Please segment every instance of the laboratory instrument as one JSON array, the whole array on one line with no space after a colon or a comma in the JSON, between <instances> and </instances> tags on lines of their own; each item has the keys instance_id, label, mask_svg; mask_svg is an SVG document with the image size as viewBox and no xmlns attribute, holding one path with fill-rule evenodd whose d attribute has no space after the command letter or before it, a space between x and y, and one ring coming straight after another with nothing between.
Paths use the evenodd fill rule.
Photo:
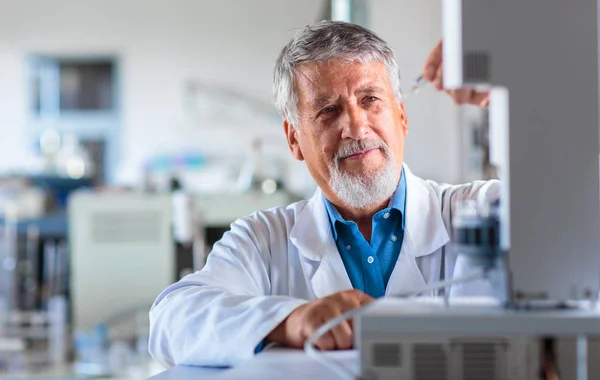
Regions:
<instances>
[{"instance_id":1,"label":"laboratory instrument","mask_svg":"<svg viewBox=\"0 0 600 380\"><path fill-rule=\"evenodd\" d=\"M60 260L66 257L66 247L61 246L58 251L52 246L52 255L45 254L46 261L43 288L39 290L35 276L37 272L37 256L35 251L39 244L39 231L33 227L28 228L25 250L25 255L21 255L18 248L17 219L17 210L14 204L9 203L3 213L3 222L0 229L0 375L12 375L26 371L34 371L40 368L63 366L67 362L68 322L68 312L65 288L61 279L66 272L64 262ZM42 308L35 307L41 293Z\"/></svg>"},{"instance_id":2,"label":"laboratory instrument","mask_svg":"<svg viewBox=\"0 0 600 380\"><path fill-rule=\"evenodd\" d=\"M411 88L411 93L414 94L418 93L422 87L423 87L428 83L424 76L423 75L419 75L415 80L412 87Z\"/></svg>"},{"instance_id":3,"label":"laboratory instrument","mask_svg":"<svg viewBox=\"0 0 600 380\"><path fill-rule=\"evenodd\" d=\"M70 197L68 206L69 228L69 240L71 247L71 275L69 279L69 288L71 289L73 326L74 331L86 331L123 313L139 309L149 310L155 296L164 288L173 282L175 264L172 239L172 199L166 194L77 192Z\"/></svg>"}]
</instances>

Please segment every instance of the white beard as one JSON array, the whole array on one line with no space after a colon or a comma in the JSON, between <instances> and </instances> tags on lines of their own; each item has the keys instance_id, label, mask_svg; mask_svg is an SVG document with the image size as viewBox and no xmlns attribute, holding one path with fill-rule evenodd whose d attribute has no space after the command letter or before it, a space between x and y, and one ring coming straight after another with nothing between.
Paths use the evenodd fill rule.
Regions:
<instances>
[{"instance_id":1,"label":"white beard","mask_svg":"<svg viewBox=\"0 0 600 380\"><path fill-rule=\"evenodd\" d=\"M376 172L370 173L364 173L352 175L339 169L339 164L333 165L330 168L331 173L329 185L336 194L338 198L348 206L357 209L364 209L370 206L382 203L391 198L397 187L400 174L400 171L396 164L392 153L388 150L384 149L384 156L387 161L385 165Z\"/></svg>"}]
</instances>

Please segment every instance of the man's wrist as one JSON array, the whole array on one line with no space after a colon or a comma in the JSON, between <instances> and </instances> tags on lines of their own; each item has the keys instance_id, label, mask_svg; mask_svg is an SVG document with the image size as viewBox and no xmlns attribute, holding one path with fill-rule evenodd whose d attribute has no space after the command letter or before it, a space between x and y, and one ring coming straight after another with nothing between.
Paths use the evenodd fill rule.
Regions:
<instances>
[{"instance_id":1,"label":"man's wrist","mask_svg":"<svg viewBox=\"0 0 600 380\"><path fill-rule=\"evenodd\" d=\"M285 346L285 325L287 321L288 318L286 318L269 333L265 339L265 341L271 342L273 343L284 344Z\"/></svg>"}]
</instances>

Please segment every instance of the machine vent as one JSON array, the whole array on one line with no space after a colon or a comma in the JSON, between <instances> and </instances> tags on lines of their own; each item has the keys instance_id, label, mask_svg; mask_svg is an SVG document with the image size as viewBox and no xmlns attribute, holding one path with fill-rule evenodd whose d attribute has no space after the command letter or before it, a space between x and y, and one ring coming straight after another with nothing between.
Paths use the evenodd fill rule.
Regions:
<instances>
[{"instance_id":1,"label":"machine vent","mask_svg":"<svg viewBox=\"0 0 600 380\"><path fill-rule=\"evenodd\" d=\"M488 380L498 379L496 366L497 362L497 352L496 350L497 344L493 343L461 343L462 361L462 380L473 380L490 379Z\"/></svg>"},{"instance_id":2,"label":"machine vent","mask_svg":"<svg viewBox=\"0 0 600 380\"><path fill-rule=\"evenodd\" d=\"M372 345L372 362L374 367L401 367L401 347L399 344L391 343L377 343Z\"/></svg>"},{"instance_id":3,"label":"machine vent","mask_svg":"<svg viewBox=\"0 0 600 380\"><path fill-rule=\"evenodd\" d=\"M463 59L463 81L469 83L489 83L491 80L491 58L489 53L480 51L478 52L465 52Z\"/></svg>"},{"instance_id":4,"label":"machine vent","mask_svg":"<svg viewBox=\"0 0 600 380\"><path fill-rule=\"evenodd\" d=\"M413 377L414 380L449 380L449 371L447 354L441 344L428 344L414 344L413 349L414 370Z\"/></svg>"},{"instance_id":5,"label":"machine vent","mask_svg":"<svg viewBox=\"0 0 600 380\"><path fill-rule=\"evenodd\" d=\"M159 243L162 219L158 211L119 212L101 211L92 215L91 225L92 231L92 235L94 242L101 244L106 243Z\"/></svg>"}]
</instances>

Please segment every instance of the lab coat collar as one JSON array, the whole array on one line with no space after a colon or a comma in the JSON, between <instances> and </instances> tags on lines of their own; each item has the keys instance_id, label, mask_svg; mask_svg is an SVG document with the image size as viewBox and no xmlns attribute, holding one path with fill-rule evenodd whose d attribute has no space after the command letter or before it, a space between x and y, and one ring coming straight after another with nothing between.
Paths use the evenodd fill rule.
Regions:
<instances>
[{"instance_id":1,"label":"lab coat collar","mask_svg":"<svg viewBox=\"0 0 600 380\"><path fill-rule=\"evenodd\" d=\"M321 261L326 254L333 243L333 247L337 250L330 227L328 216L325 204L322 198L322 192L318 187L312 197L301 211L290 233L290 240L303 256L314 261Z\"/></svg>"},{"instance_id":2,"label":"lab coat collar","mask_svg":"<svg viewBox=\"0 0 600 380\"><path fill-rule=\"evenodd\" d=\"M449 242L450 238L444 224L441 209L441 202L432 187L424 180L414 175L406 165L404 166L407 183L407 190L406 213L407 217L406 226L406 233L410 236L411 242L410 253L416 257L424 256L433 253Z\"/></svg>"},{"instance_id":3,"label":"lab coat collar","mask_svg":"<svg viewBox=\"0 0 600 380\"><path fill-rule=\"evenodd\" d=\"M423 278L418 268L415 258L431 254L450 241L442 218L440 201L432 188L422 179L412 174L408 166L404 165L404 172L406 176L406 218L405 235L400 256L388 284L388 291L393 290L410 288L424 284ZM326 208L321 190L317 189L297 218L296 222L290 233L290 241L298 250L299 254L309 260L321 263L313 273L306 273L310 278L317 297L322 297L340 290L351 289L352 286L334 241Z\"/></svg>"},{"instance_id":4,"label":"lab coat collar","mask_svg":"<svg viewBox=\"0 0 600 380\"><path fill-rule=\"evenodd\" d=\"M332 235L329 219L321 190L317 189L297 218L296 222L290 233L290 241L297 249L300 256L306 258L301 263L305 276L311 282L313 292L317 298L322 298L339 291L352 289L352 285Z\"/></svg>"},{"instance_id":5,"label":"lab coat collar","mask_svg":"<svg viewBox=\"0 0 600 380\"><path fill-rule=\"evenodd\" d=\"M430 185L425 181L413 175L405 165L405 170L407 182L407 206L406 211L407 219L402 248L387 285L386 295L415 292L424 287L427 282L417 262L417 258L432 254L448 243L449 239L442 217L440 200Z\"/></svg>"}]
</instances>

